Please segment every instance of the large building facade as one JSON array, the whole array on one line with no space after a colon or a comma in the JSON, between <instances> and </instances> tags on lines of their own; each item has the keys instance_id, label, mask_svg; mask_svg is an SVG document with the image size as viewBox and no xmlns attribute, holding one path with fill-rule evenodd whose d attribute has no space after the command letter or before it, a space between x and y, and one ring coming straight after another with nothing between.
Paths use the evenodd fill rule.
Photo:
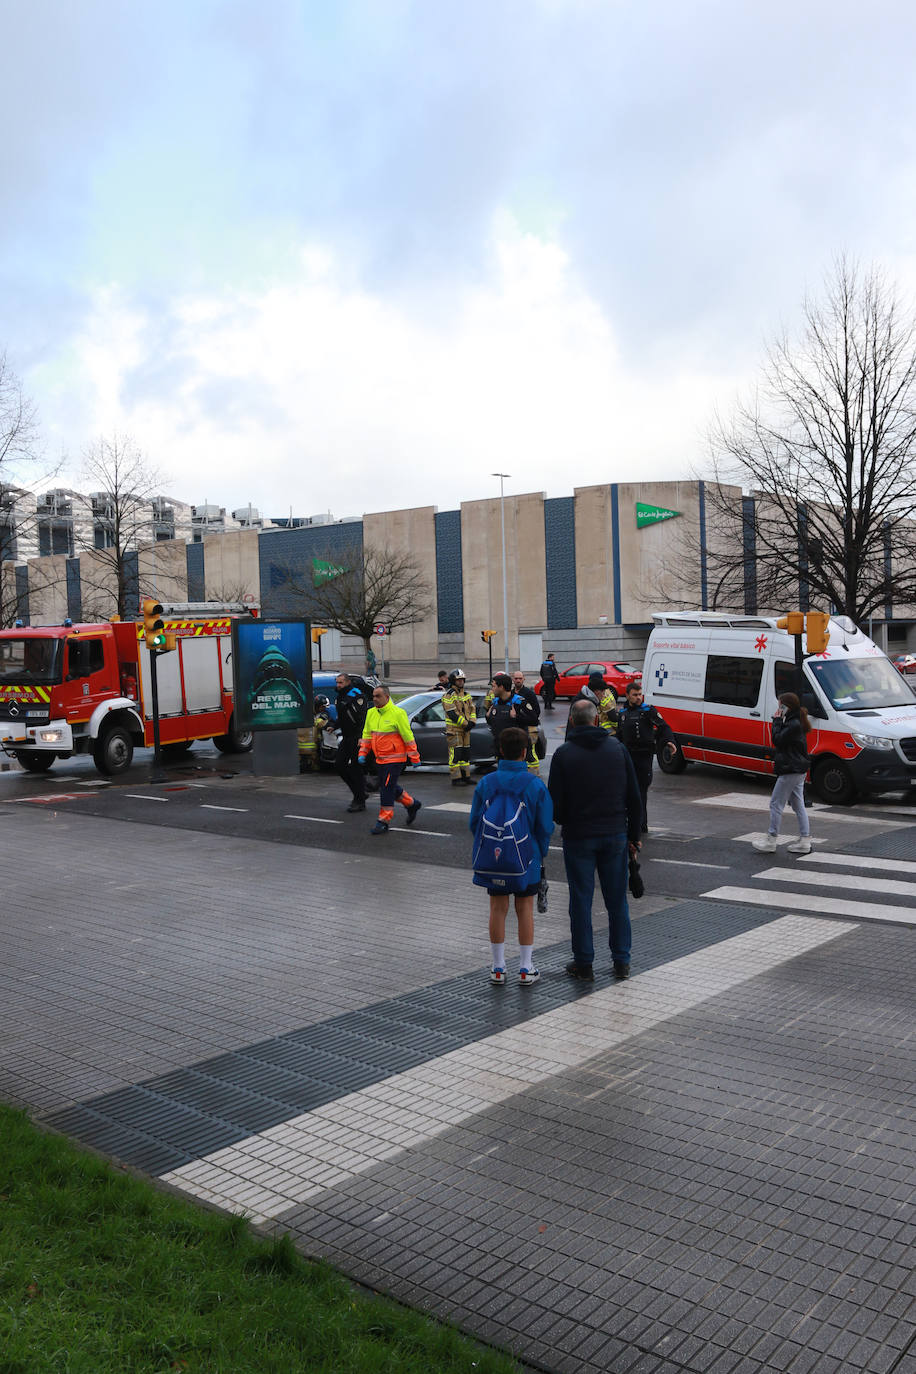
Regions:
<instances>
[{"instance_id":1,"label":"large building facade","mask_svg":"<svg viewBox=\"0 0 916 1374\"><path fill-rule=\"evenodd\" d=\"M360 518L241 522L176 526L174 538L156 538L134 550L136 598L151 594L164 601L246 599L260 603L264 614L309 614L308 589L325 569L360 558L365 547L409 551L429 588L432 610L413 625L395 629L383 646L392 662L482 664L487 654L481 631L495 629L494 662L504 659L503 534L504 528L509 660L531 667L550 649L562 660L641 657L653 611L665 607L773 611L802 604L804 588L786 585L784 607L753 605L754 549L745 550L742 587L730 593L736 605L721 601L711 572L716 540L741 539L741 530L714 532L709 518L709 491L702 480L664 483L613 483L577 488L572 495L550 498L535 492L467 502L445 513L431 506L367 514ZM85 587L98 585L92 553L51 546L43 556L7 561L2 574L19 588L22 618L33 624L85 618ZM916 646L914 608L888 606L884 618L872 626L875 636L892 651ZM333 636L326 641L327 661L358 661L360 644ZM733 492L739 510L743 495Z\"/></svg>"}]
</instances>

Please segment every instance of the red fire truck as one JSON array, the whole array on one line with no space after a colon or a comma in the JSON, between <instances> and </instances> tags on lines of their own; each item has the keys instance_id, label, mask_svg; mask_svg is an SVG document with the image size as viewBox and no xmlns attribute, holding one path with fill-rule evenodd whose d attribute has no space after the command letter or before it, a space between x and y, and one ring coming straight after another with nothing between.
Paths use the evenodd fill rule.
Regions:
<instances>
[{"instance_id":1,"label":"red fire truck","mask_svg":"<svg viewBox=\"0 0 916 1374\"><path fill-rule=\"evenodd\" d=\"M135 747L153 746L149 651L145 642L143 621L87 623L0 630L0 749L35 774L49 769L56 758L90 752L100 773L113 776L129 768ZM238 730L234 723L231 624L239 615L205 603L165 606L164 629L176 637L176 651L157 655L158 696L161 746L166 757L184 752L193 740L211 739L222 753L248 752L252 745L252 732ZM253 613L239 605L238 612Z\"/></svg>"}]
</instances>

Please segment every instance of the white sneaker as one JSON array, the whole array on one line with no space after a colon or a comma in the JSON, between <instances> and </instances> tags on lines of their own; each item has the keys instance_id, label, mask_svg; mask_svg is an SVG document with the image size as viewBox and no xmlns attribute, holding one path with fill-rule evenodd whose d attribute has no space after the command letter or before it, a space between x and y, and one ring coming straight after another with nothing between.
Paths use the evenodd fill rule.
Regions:
<instances>
[{"instance_id":1,"label":"white sneaker","mask_svg":"<svg viewBox=\"0 0 916 1374\"><path fill-rule=\"evenodd\" d=\"M529 968L520 968L519 973L519 980L522 985L529 985L537 982L540 978L540 974L537 968L533 966Z\"/></svg>"},{"instance_id":2,"label":"white sneaker","mask_svg":"<svg viewBox=\"0 0 916 1374\"><path fill-rule=\"evenodd\" d=\"M811 841L809 837L802 837L787 846L787 851L794 854L809 854L812 848Z\"/></svg>"},{"instance_id":3,"label":"white sneaker","mask_svg":"<svg viewBox=\"0 0 916 1374\"><path fill-rule=\"evenodd\" d=\"M777 847L777 837L769 834L753 841L752 846L756 851L766 853L772 853L776 851Z\"/></svg>"}]
</instances>

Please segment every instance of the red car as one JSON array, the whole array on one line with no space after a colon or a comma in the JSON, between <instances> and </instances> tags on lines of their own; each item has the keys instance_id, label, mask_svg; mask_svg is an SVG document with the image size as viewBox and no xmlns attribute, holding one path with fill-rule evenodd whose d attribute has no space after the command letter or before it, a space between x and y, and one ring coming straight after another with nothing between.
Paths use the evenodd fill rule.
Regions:
<instances>
[{"instance_id":1,"label":"red car","mask_svg":"<svg viewBox=\"0 0 916 1374\"><path fill-rule=\"evenodd\" d=\"M916 655L905 653L895 656L891 661L896 669L902 674L907 675L916 674Z\"/></svg>"},{"instance_id":2,"label":"red car","mask_svg":"<svg viewBox=\"0 0 916 1374\"><path fill-rule=\"evenodd\" d=\"M618 696L624 693L627 683L634 680L641 681L643 673L624 662L591 662L580 663L560 672L556 685L556 697L572 698L576 696L587 683L589 676L595 672L601 673L605 680ZM538 695L543 693L543 680L539 678L533 689Z\"/></svg>"}]
</instances>

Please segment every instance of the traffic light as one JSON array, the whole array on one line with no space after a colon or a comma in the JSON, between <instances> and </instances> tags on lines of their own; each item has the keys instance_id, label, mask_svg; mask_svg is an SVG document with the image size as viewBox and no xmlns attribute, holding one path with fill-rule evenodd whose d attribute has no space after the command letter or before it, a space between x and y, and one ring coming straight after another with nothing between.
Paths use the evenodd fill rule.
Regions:
<instances>
[{"instance_id":1,"label":"traffic light","mask_svg":"<svg viewBox=\"0 0 916 1374\"><path fill-rule=\"evenodd\" d=\"M828 628L830 616L825 612L808 612L806 620L806 651L810 654L819 654L826 651L830 637Z\"/></svg>"},{"instance_id":2,"label":"traffic light","mask_svg":"<svg viewBox=\"0 0 916 1374\"><path fill-rule=\"evenodd\" d=\"M145 598L142 604L144 635L148 649L154 653L162 653L173 651L176 647L176 636L172 633L167 633L162 618L163 606L152 598Z\"/></svg>"},{"instance_id":3,"label":"traffic light","mask_svg":"<svg viewBox=\"0 0 916 1374\"><path fill-rule=\"evenodd\" d=\"M490 640L495 636L496 632L495 630L481 630L481 638L483 642L489 644Z\"/></svg>"},{"instance_id":4,"label":"traffic light","mask_svg":"<svg viewBox=\"0 0 916 1374\"><path fill-rule=\"evenodd\" d=\"M311 639L314 644L318 644L322 636L327 633L327 629L322 627L312 627L311 632Z\"/></svg>"},{"instance_id":5,"label":"traffic light","mask_svg":"<svg viewBox=\"0 0 916 1374\"><path fill-rule=\"evenodd\" d=\"M805 618L803 612L790 612L777 620L777 627L786 630L790 635L799 636L804 632Z\"/></svg>"}]
</instances>

